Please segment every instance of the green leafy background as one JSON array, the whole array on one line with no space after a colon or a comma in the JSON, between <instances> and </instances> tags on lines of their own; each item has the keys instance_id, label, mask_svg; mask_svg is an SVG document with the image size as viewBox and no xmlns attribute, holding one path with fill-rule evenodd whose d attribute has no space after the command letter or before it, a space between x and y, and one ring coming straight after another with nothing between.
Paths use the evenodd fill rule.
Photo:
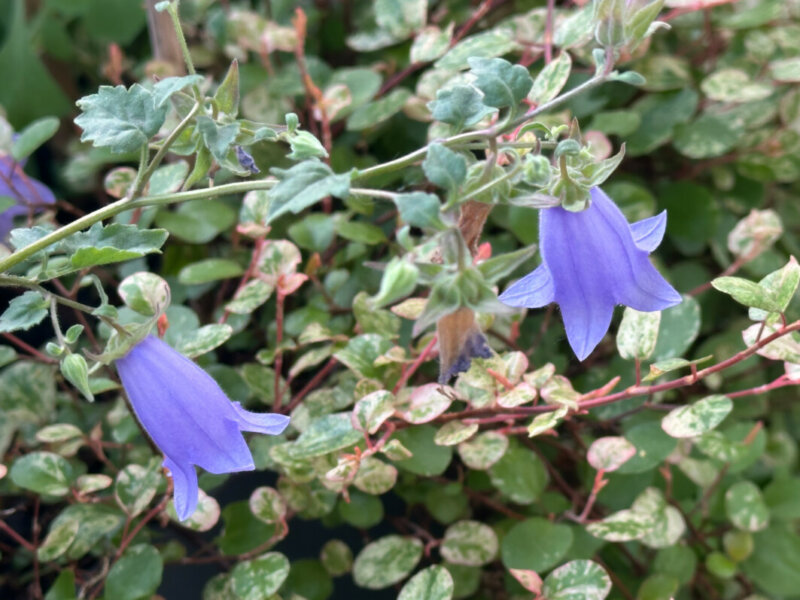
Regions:
<instances>
[{"instance_id":1,"label":"green leafy background","mask_svg":"<svg viewBox=\"0 0 800 600\"><path fill-rule=\"evenodd\" d=\"M223 600L631 598L800 598L800 476L798 472L800 336L781 327L797 323L800 238L800 3L793 1L628 3L627 11L656 9L642 23L613 26L624 1L557 2L550 16L544 0L318 2L182 0L180 14L198 77L186 77L181 63L153 57L143 3L124 0L0 0L0 149L11 154L10 130L27 133L13 151L63 201L53 210L33 216L0 245L0 261L75 219L136 191L132 205L108 211L109 219L42 249L2 275L25 279L27 291L0 288L8 306L0 318L0 596L14 598L137 600L154 597ZM654 318L619 309L609 334L587 361L578 364L568 347L558 310L500 313L494 294L537 265L538 211L553 197L580 208L589 186L600 183L632 222L668 210L667 234L653 259L686 300ZM189 522L178 524L158 458L125 406L113 367L90 368L117 324L142 323L166 309L168 342L206 368L231 397L251 410L291 412L292 425L282 437L248 437L258 470L251 474L200 475L200 506ZM459 307L475 311L493 352L440 390L431 329L416 332L413 321L432 324ZM488 164L478 131L553 100L588 81L593 86L546 111L510 141L519 164ZM475 249L455 235L456 209L466 199L493 205ZM161 140L185 118L188 124L144 180L138 160L149 139ZM314 90L300 74L294 19L299 6L309 21L303 59ZM605 74L595 37L621 36L613 73ZM74 303L59 306L64 339L54 337L46 322L56 292ZM663 386L577 411L578 405L636 385ZM779 336L723 370L704 372L770 335ZM251 153L258 175L237 158L236 145ZM201 116L191 112L196 92L209 95ZM452 259L472 251L483 260L476 267ZM659 9L666 27L644 31ZM400 169L383 167L418 150ZM572 176L566 185L552 150ZM445 141L466 134L463 146Z\"/></svg>"}]
</instances>

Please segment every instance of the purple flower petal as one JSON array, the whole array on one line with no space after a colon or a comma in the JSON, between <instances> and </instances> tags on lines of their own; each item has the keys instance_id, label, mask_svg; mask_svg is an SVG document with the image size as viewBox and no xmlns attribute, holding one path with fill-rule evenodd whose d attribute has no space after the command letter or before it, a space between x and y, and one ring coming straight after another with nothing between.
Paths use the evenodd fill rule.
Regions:
<instances>
[{"instance_id":1,"label":"purple flower petal","mask_svg":"<svg viewBox=\"0 0 800 600\"><path fill-rule=\"evenodd\" d=\"M569 343L579 360L584 360L600 342L609 328L613 314L614 303L597 296L585 295L567 295L559 302Z\"/></svg>"},{"instance_id":2,"label":"purple flower petal","mask_svg":"<svg viewBox=\"0 0 800 600\"><path fill-rule=\"evenodd\" d=\"M555 292L551 275L546 264L542 264L532 272L515 282L499 296L499 300L508 306L534 308L545 306L553 302Z\"/></svg>"},{"instance_id":3,"label":"purple flower petal","mask_svg":"<svg viewBox=\"0 0 800 600\"><path fill-rule=\"evenodd\" d=\"M173 491L175 508L179 519L183 521L190 517L196 509L198 501L198 497L199 491L196 471L194 466L190 464L178 464L166 457L163 462L163 466L169 470L173 480Z\"/></svg>"},{"instance_id":4,"label":"purple flower petal","mask_svg":"<svg viewBox=\"0 0 800 600\"><path fill-rule=\"evenodd\" d=\"M630 225L633 235L634 241L638 248L649 253L653 251L660 245L666 230L666 220L667 218L666 209L657 215L637 222Z\"/></svg>"},{"instance_id":5,"label":"purple flower petal","mask_svg":"<svg viewBox=\"0 0 800 600\"><path fill-rule=\"evenodd\" d=\"M0 214L0 239L4 239L13 227L13 221L14 217L27 215L31 209L38 212L41 206L55 204L56 200L52 191L42 183L26 175L22 170L22 165L14 162L10 156L0 156L0 196L7 196L17 201L17 206L13 206Z\"/></svg>"},{"instance_id":6,"label":"purple flower petal","mask_svg":"<svg viewBox=\"0 0 800 600\"><path fill-rule=\"evenodd\" d=\"M255 413L244 410L239 402L234 402L233 406L237 414L237 421L241 430L272 435L280 434L288 425L290 421L290 417L284 415L268 413Z\"/></svg>"},{"instance_id":7,"label":"purple flower petal","mask_svg":"<svg viewBox=\"0 0 800 600\"><path fill-rule=\"evenodd\" d=\"M191 514L197 501L197 487L194 464L212 473L224 473L255 469L252 456L241 432L252 431L277 435L289 424L289 418L282 415L259 414L246 411L237 403L232 403L213 378L193 362L156 337L148 336L131 349L127 355L116 361L118 372L139 421L152 440L165 455L165 466L174 474L176 507L181 506L178 513L182 520Z\"/></svg>"},{"instance_id":8,"label":"purple flower petal","mask_svg":"<svg viewBox=\"0 0 800 600\"><path fill-rule=\"evenodd\" d=\"M558 207L543 210L541 214L540 239L543 262L540 267L511 286L499 299L505 303L517 307L537 308L553 301L560 305L569 343L580 360L586 358L602 339L610 324L615 304L623 304L641 311L662 310L681 302L681 297L657 271L648 259L648 252L655 248L663 237L666 224L666 213L661 214L631 226L613 201L598 188L591 189L592 203L588 209L575 214Z\"/></svg>"}]
</instances>

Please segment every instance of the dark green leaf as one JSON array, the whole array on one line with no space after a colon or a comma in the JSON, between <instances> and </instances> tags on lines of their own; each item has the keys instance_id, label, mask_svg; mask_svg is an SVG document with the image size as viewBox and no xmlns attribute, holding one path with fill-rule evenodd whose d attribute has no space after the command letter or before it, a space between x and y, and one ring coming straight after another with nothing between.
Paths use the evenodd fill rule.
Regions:
<instances>
[{"instance_id":1,"label":"dark green leaf","mask_svg":"<svg viewBox=\"0 0 800 600\"><path fill-rule=\"evenodd\" d=\"M558 564L566 554L572 544L573 537L572 530L565 524L555 524L543 518L537 517L517 522L508 532L502 541L501 547L502 561L506 568L533 570L539 572L547 570Z\"/></svg>"},{"instance_id":2,"label":"dark green leaf","mask_svg":"<svg viewBox=\"0 0 800 600\"><path fill-rule=\"evenodd\" d=\"M162 210L157 213L156 224L165 229L171 234L185 241L196 244L205 244L230 227L236 222L236 212L227 204L218 200L207 200L200 202L181 204L176 211Z\"/></svg>"},{"instance_id":3,"label":"dark green leaf","mask_svg":"<svg viewBox=\"0 0 800 600\"><path fill-rule=\"evenodd\" d=\"M227 73L224 79L215 92L213 99L216 103L218 109L225 114L231 117L237 117L239 106L240 89L239 82L239 70L238 61L234 59L231 64Z\"/></svg>"},{"instance_id":4,"label":"dark green leaf","mask_svg":"<svg viewBox=\"0 0 800 600\"><path fill-rule=\"evenodd\" d=\"M178 275L178 279L181 283L189 285L206 283L240 276L244 271L242 267L236 262L228 259L214 259L212 258L190 264L182 268Z\"/></svg>"},{"instance_id":5,"label":"dark green leaf","mask_svg":"<svg viewBox=\"0 0 800 600\"><path fill-rule=\"evenodd\" d=\"M37 34L36 18L29 28L25 20L26 3L22 0L14 0L3 3L3 17L5 37L0 53L0 78L4 82L0 89L0 102L10 122L18 128L35 119L54 115L59 116L68 114L71 108L69 100L38 56L34 38Z\"/></svg>"},{"instance_id":6,"label":"dark green leaf","mask_svg":"<svg viewBox=\"0 0 800 600\"><path fill-rule=\"evenodd\" d=\"M14 141L11 154L16 161L23 161L55 134L59 127L60 123L58 119L54 117L46 117L33 122L29 125L20 133L18 138Z\"/></svg>"},{"instance_id":7,"label":"dark green leaf","mask_svg":"<svg viewBox=\"0 0 800 600\"><path fill-rule=\"evenodd\" d=\"M106 580L105 587L105 597L121 600L139 600L154 594L161 582L163 570L163 561L158 551L154 546L147 544L140 544L130 547L112 567Z\"/></svg>"},{"instance_id":8,"label":"dark green leaf","mask_svg":"<svg viewBox=\"0 0 800 600\"><path fill-rule=\"evenodd\" d=\"M439 446L434 441L436 428L429 425L423 425L405 429L396 433L394 437L414 455L406 460L395 461L396 465L401 469L420 475L429 476L436 476L442 474L448 466L452 457L452 448L448 446Z\"/></svg>"},{"instance_id":9,"label":"dark green leaf","mask_svg":"<svg viewBox=\"0 0 800 600\"><path fill-rule=\"evenodd\" d=\"M75 576L73 571L69 569L62 570L45 595L44 600L76 600L75 585Z\"/></svg>"},{"instance_id":10,"label":"dark green leaf","mask_svg":"<svg viewBox=\"0 0 800 600\"><path fill-rule=\"evenodd\" d=\"M350 241L362 243L368 245L373 245L385 242L387 238L382 229L377 226L367 222L343 220L339 220L336 225L336 232L342 237Z\"/></svg>"},{"instance_id":11,"label":"dark green leaf","mask_svg":"<svg viewBox=\"0 0 800 600\"><path fill-rule=\"evenodd\" d=\"M273 524L267 524L256 518L250 510L249 504L247 500L230 503L222 509L223 529L221 535L216 539L222 553L228 555L235 555L245 553L257 548L276 533L277 527Z\"/></svg>"}]
</instances>

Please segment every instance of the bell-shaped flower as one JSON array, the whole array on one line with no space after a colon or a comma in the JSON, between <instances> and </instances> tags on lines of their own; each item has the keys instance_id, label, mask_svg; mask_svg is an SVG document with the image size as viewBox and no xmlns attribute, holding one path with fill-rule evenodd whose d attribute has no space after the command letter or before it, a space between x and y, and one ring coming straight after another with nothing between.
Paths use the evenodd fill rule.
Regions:
<instances>
[{"instance_id":1,"label":"bell-shaped flower","mask_svg":"<svg viewBox=\"0 0 800 600\"><path fill-rule=\"evenodd\" d=\"M4 240L14 226L13 219L17 217L40 211L45 205L54 205L56 200L52 191L42 183L28 176L22 169L25 163L17 163L10 155L1 155L0 160L0 196L12 199L16 203L4 210L0 206L0 240Z\"/></svg>"},{"instance_id":2,"label":"bell-shaped flower","mask_svg":"<svg viewBox=\"0 0 800 600\"><path fill-rule=\"evenodd\" d=\"M666 212L630 225L615 203L598 187L591 189L591 206L580 212L570 212L560 207L542 209L540 217L540 249L543 263L535 270L511 285L499 298L501 302L514 307L538 308L554 302L560 306L569 343L580 361L585 359L599 343L609 328L615 304L621 304L644 312L659 311L680 303L682 297L660 274L651 263L648 256L661 242L666 228Z\"/></svg>"},{"instance_id":3,"label":"bell-shaped flower","mask_svg":"<svg viewBox=\"0 0 800 600\"><path fill-rule=\"evenodd\" d=\"M198 485L195 464L214 474L251 470L255 468L251 453L241 432L246 431L275 435L281 433L289 423L289 417L277 414L260 414L244 410L239 403L230 401L214 379L196 364L154 336L148 336L138 343L123 357L116 360L117 369L136 416L148 435L165 456L163 464L173 477L175 506L179 519L184 520L194 512L198 499Z\"/></svg>"}]
</instances>

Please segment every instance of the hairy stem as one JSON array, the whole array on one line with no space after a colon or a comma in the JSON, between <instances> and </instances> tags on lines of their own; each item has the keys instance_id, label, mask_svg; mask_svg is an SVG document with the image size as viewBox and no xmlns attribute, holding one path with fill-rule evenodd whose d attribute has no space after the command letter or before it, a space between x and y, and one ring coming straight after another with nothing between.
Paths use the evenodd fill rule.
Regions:
<instances>
[{"instance_id":1,"label":"hairy stem","mask_svg":"<svg viewBox=\"0 0 800 600\"><path fill-rule=\"evenodd\" d=\"M243 193L254 190L269 190L277 183L275 179L263 179L263 180L239 182L201 189L150 196L132 200L124 198L86 215L45 236L33 243L18 250L0 261L0 273L3 273L42 250L73 234L81 231L100 221L107 219L127 210L131 209L165 205L187 201L200 200L231 194Z\"/></svg>"},{"instance_id":2,"label":"hairy stem","mask_svg":"<svg viewBox=\"0 0 800 600\"><path fill-rule=\"evenodd\" d=\"M611 74L601 73L550 101L534 108L514 119L485 129L462 133L440 140L435 141L446 146L453 146L479 139L487 140L495 138L514 129L520 125L537 116L559 106L578 95L595 87L607 81ZM413 164L427 155L429 144L404 156L388 162L359 171L354 176L355 181L397 170Z\"/></svg>"}]
</instances>

